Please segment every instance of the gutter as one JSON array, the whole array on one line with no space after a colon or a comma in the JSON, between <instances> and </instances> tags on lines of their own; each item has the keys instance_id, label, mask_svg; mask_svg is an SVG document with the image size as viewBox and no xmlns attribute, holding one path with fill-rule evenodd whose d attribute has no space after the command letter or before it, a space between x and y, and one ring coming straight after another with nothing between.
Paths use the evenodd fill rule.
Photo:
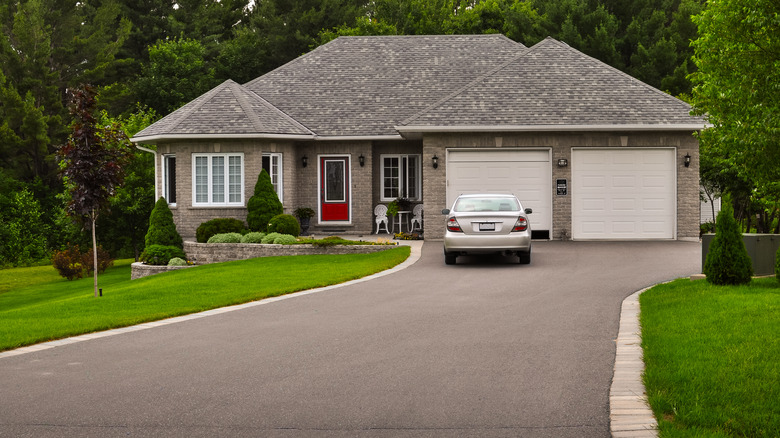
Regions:
<instances>
[{"instance_id":1,"label":"gutter","mask_svg":"<svg viewBox=\"0 0 780 438\"><path fill-rule=\"evenodd\" d=\"M154 154L154 179L155 195L154 202L156 203L159 198L158 193L158 166L157 151L141 146L136 144L136 148L142 151L147 152Z\"/></svg>"},{"instance_id":2,"label":"gutter","mask_svg":"<svg viewBox=\"0 0 780 438\"><path fill-rule=\"evenodd\" d=\"M428 133L452 133L475 132L562 132L585 131L589 132L602 131L700 131L712 125L705 124L631 124L605 124L603 125L476 125L442 126L413 125L407 126L396 126L395 129L401 134Z\"/></svg>"}]
</instances>

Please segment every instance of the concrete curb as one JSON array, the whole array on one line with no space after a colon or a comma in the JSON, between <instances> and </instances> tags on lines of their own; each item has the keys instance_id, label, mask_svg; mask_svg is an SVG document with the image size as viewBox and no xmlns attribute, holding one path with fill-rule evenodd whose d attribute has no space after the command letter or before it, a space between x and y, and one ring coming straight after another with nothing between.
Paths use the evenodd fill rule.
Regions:
<instances>
[{"instance_id":1,"label":"concrete curb","mask_svg":"<svg viewBox=\"0 0 780 438\"><path fill-rule=\"evenodd\" d=\"M636 292L625 299L622 304L618 336L616 342L616 355L613 378L609 396L610 410L610 430L613 438L633 438L658 437L657 422L648 404L642 377L645 368L642 356L641 339L641 330L639 322L639 295L650 288L647 288Z\"/></svg>"},{"instance_id":2,"label":"concrete curb","mask_svg":"<svg viewBox=\"0 0 780 438\"><path fill-rule=\"evenodd\" d=\"M115 329L100 332L96 332L18 348L0 353L0 359L44 350L57 347L100 338L144 330L230 312L273 303L279 301L331 290L368 281L400 271L407 268L417 262L421 256L423 241L400 241L399 245L411 246L410 256L402 263L390 269L358 279L325 287L307 290L232 306L219 308L192 314Z\"/></svg>"}]
</instances>

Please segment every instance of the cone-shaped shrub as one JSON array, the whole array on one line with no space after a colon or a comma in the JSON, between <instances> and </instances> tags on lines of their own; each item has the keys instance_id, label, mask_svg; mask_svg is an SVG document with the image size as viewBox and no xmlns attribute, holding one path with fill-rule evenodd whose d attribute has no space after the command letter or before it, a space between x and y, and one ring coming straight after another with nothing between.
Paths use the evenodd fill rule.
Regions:
<instances>
[{"instance_id":1,"label":"cone-shaped shrub","mask_svg":"<svg viewBox=\"0 0 780 438\"><path fill-rule=\"evenodd\" d=\"M145 246L155 245L172 246L179 248L183 248L183 241L177 230L173 221L173 217L166 200L161 196L151 213L148 231L145 237Z\"/></svg>"},{"instance_id":2,"label":"cone-shaped shrub","mask_svg":"<svg viewBox=\"0 0 780 438\"><path fill-rule=\"evenodd\" d=\"M716 235L710 245L704 267L704 273L708 282L718 285L736 285L750 283L753 273L752 262L747 253L741 233L733 215L733 211L730 203L724 201L722 209L717 216L716 225Z\"/></svg>"},{"instance_id":3,"label":"cone-shaped shrub","mask_svg":"<svg viewBox=\"0 0 780 438\"><path fill-rule=\"evenodd\" d=\"M265 232L271 218L275 216L283 213L283 206L274 190L269 174L263 169L260 173L254 189L254 195L248 200L247 209L247 224L250 230L254 231Z\"/></svg>"}]
</instances>

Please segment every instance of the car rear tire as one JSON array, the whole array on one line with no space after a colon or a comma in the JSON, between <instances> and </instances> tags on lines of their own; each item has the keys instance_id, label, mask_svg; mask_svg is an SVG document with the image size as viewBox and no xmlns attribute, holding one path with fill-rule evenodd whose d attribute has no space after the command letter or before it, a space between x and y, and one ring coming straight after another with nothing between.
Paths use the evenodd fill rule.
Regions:
<instances>
[{"instance_id":1,"label":"car rear tire","mask_svg":"<svg viewBox=\"0 0 780 438\"><path fill-rule=\"evenodd\" d=\"M530 264L531 260L531 252L530 250L527 252L522 252L522 251L517 253L519 260L519 264Z\"/></svg>"},{"instance_id":2,"label":"car rear tire","mask_svg":"<svg viewBox=\"0 0 780 438\"><path fill-rule=\"evenodd\" d=\"M456 260L457 256L454 254L445 253L444 256L445 260L445 264L449 265L453 265L456 264Z\"/></svg>"}]
</instances>

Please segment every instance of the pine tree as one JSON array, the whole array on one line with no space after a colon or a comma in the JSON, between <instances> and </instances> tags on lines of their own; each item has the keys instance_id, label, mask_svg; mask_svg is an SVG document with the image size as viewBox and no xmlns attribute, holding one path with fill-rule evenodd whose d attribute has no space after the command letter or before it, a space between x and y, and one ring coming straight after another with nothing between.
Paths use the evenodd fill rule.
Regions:
<instances>
[{"instance_id":1,"label":"pine tree","mask_svg":"<svg viewBox=\"0 0 780 438\"><path fill-rule=\"evenodd\" d=\"M255 231L265 232L269 223L270 219L279 214L283 214L283 206L278 197L273 187L269 174L263 169L260 173L254 189L254 194L248 201L247 208L248 212L247 219L247 223L250 230Z\"/></svg>"},{"instance_id":2,"label":"pine tree","mask_svg":"<svg viewBox=\"0 0 780 438\"><path fill-rule=\"evenodd\" d=\"M151 213L149 223L148 231L145 237L145 246L155 245L174 246L180 249L183 249L183 241L175 226L172 213L169 208L166 200L161 196Z\"/></svg>"},{"instance_id":3,"label":"pine tree","mask_svg":"<svg viewBox=\"0 0 780 438\"><path fill-rule=\"evenodd\" d=\"M733 216L733 210L729 202L724 201L722 210L718 214L716 222L716 235L710 246L703 270L708 282L718 285L737 285L750 283L753 273L752 262L747 253L739 227Z\"/></svg>"}]
</instances>

